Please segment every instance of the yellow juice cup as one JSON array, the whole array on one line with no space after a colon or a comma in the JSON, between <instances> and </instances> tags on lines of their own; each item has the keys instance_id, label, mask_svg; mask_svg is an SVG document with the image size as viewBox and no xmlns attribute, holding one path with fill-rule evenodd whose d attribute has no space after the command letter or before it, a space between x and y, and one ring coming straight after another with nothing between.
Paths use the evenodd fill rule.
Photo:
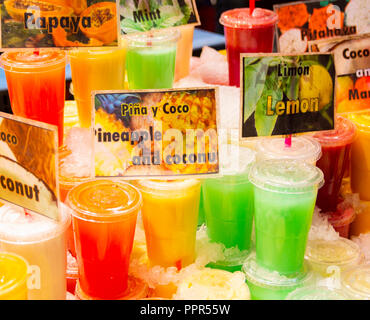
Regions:
<instances>
[{"instance_id":1,"label":"yellow juice cup","mask_svg":"<svg viewBox=\"0 0 370 320\"><path fill-rule=\"evenodd\" d=\"M333 276L333 269L328 267L337 266L341 272L360 263L362 258L361 250L357 244L347 239L341 237L337 240L308 240L305 257L313 272L323 277L328 277Z\"/></svg>"},{"instance_id":2,"label":"yellow juice cup","mask_svg":"<svg viewBox=\"0 0 370 320\"><path fill-rule=\"evenodd\" d=\"M361 234L366 233L370 233L370 201L361 201L362 206L363 206L362 210L358 213L356 215L355 220L351 223L350 228L350 236L358 236Z\"/></svg>"},{"instance_id":3,"label":"yellow juice cup","mask_svg":"<svg viewBox=\"0 0 370 320\"><path fill-rule=\"evenodd\" d=\"M178 44L176 56L175 75L174 81L177 81L189 75L190 71L190 60L192 56L193 46L194 25L185 25L178 28L181 34Z\"/></svg>"},{"instance_id":4,"label":"yellow juice cup","mask_svg":"<svg viewBox=\"0 0 370 320\"><path fill-rule=\"evenodd\" d=\"M68 54L70 61L72 75L73 91L75 99L77 103L80 125L87 128L91 126L91 109L92 111L91 94L93 90L124 90L125 74L126 52L126 48L123 44L120 48L111 48L89 49L81 48L69 51Z\"/></svg>"},{"instance_id":5,"label":"yellow juice cup","mask_svg":"<svg viewBox=\"0 0 370 320\"><path fill-rule=\"evenodd\" d=\"M369 189L370 181L370 110L365 112L349 114L349 119L353 121L357 128L357 135L352 145L350 173L351 175L351 188L354 193L358 193L361 200L370 201L370 187Z\"/></svg>"},{"instance_id":6,"label":"yellow juice cup","mask_svg":"<svg viewBox=\"0 0 370 320\"><path fill-rule=\"evenodd\" d=\"M170 181L148 180L141 180L136 183L142 194L143 198L143 205L142 214L147 246L148 255L151 265L159 265L163 267L169 267L173 266L178 268L178 270L194 262L195 258L195 246L199 207L200 193L201 184L199 180L193 179L186 180L174 180Z\"/></svg>"},{"instance_id":7,"label":"yellow juice cup","mask_svg":"<svg viewBox=\"0 0 370 320\"><path fill-rule=\"evenodd\" d=\"M5 252L0 252L0 300L27 300L28 296L27 281L27 273L28 265L26 261L21 257L17 255Z\"/></svg>"}]
</instances>

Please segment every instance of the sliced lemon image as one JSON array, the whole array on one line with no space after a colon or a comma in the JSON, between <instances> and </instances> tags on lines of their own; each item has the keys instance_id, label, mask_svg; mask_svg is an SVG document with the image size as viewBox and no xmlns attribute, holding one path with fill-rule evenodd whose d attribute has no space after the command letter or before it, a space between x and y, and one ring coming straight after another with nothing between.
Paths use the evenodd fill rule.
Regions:
<instances>
[{"instance_id":1,"label":"sliced lemon image","mask_svg":"<svg viewBox=\"0 0 370 320\"><path fill-rule=\"evenodd\" d=\"M309 100L313 98L319 98L319 110L323 109L327 105L332 101L333 97L333 81L331 76L327 70L323 66L319 65L311 65L309 71L309 75L302 75L299 82L299 100L305 99Z\"/></svg>"}]
</instances>

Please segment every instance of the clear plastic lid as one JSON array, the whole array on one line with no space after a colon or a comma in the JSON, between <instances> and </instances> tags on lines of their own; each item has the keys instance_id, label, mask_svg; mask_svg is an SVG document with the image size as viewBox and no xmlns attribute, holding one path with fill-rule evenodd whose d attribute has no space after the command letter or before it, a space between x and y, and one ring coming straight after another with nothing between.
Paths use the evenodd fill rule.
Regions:
<instances>
[{"instance_id":1,"label":"clear plastic lid","mask_svg":"<svg viewBox=\"0 0 370 320\"><path fill-rule=\"evenodd\" d=\"M354 242L341 237L337 240L309 240L307 244L306 252L305 257L309 262L326 266L337 265L335 266L353 265L357 264L361 259L361 251L359 246Z\"/></svg>"},{"instance_id":2,"label":"clear plastic lid","mask_svg":"<svg viewBox=\"0 0 370 320\"><path fill-rule=\"evenodd\" d=\"M0 299L1 301L1 296L5 295L18 287L24 285L28 277L27 272L28 267L28 263L21 257L15 254L11 253L4 252L0 252Z\"/></svg>"},{"instance_id":3,"label":"clear plastic lid","mask_svg":"<svg viewBox=\"0 0 370 320\"><path fill-rule=\"evenodd\" d=\"M288 294L285 300L348 300L348 298L341 290L324 286L309 286L305 287L299 288Z\"/></svg>"},{"instance_id":4,"label":"clear plastic lid","mask_svg":"<svg viewBox=\"0 0 370 320\"><path fill-rule=\"evenodd\" d=\"M324 131L316 133L313 137L320 142L323 147L328 147L343 146L352 143L355 137L356 129L355 125L348 119L340 116L336 116L335 125L335 130Z\"/></svg>"},{"instance_id":5,"label":"clear plastic lid","mask_svg":"<svg viewBox=\"0 0 370 320\"><path fill-rule=\"evenodd\" d=\"M322 186L324 182L324 175L320 169L310 164L293 160L275 159L266 160L257 162L253 165L249 174L249 179L255 186L265 190L286 193L300 193L312 191Z\"/></svg>"},{"instance_id":6,"label":"clear plastic lid","mask_svg":"<svg viewBox=\"0 0 370 320\"><path fill-rule=\"evenodd\" d=\"M50 70L49 69L65 67L66 61L66 57L65 52L61 50L52 49L38 49L37 53L34 49L30 50L8 51L3 53L0 58L1 64L5 71L22 72L26 72L38 70L41 71L44 69Z\"/></svg>"},{"instance_id":7,"label":"clear plastic lid","mask_svg":"<svg viewBox=\"0 0 370 320\"><path fill-rule=\"evenodd\" d=\"M11 243L30 243L44 241L57 237L62 233L70 226L71 220L69 212L64 204L60 202L60 220L57 221L33 212L12 204L6 204L0 207L0 237L1 241Z\"/></svg>"},{"instance_id":8,"label":"clear plastic lid","mask_svg":"<svg viewBox=\"0 0 370 320\"><path fill-rule=\"evenodd\" d=\"M111 181L109 180L92 180L80 184L73 188L67 195L67 204L72 210L72 215L81 219L106 222L123 219L138 211L142 204L142 200L140 192L133 186L127 183Z\"/></svg>"},{"instance_id":9,"label":"clear plastic lid","mask_svg":"<svg viewBox=\"0 0 370 320\"><path fill-rule=\"evenodd\" d=\"M255 162L256 158L256 152L250 148L241 146L236 144L225 144L220 147L220 173L223 175L233 175L243 173L248 173L251 165Z\"/></svg>"},{"instance_id":10,"label":"clear plastic lid","mask_svg":"<svg viewBox=\"0 0 370 320\"><path fill-rule=\"evenodd\" d=\"M220 23L226 27L235 28L248 28L263 27L269 25L276 24L278 20L278 15L274 12L270 10L266 9L259 8L255 8L251 16L249 8L238 8L223 12L220 18Z\"/></svg>"},{"instance_id":11,"label":"clear plastic lid","mask_svg":"<svg viewBox=\"0 0 370 320\"><path fill-rule=\"evenodd\" d=\"M256 258L255 252L253 252L246 260L242 268L242 269L246 276L247 281L248 281L259 287L268 288L272 290L277 290L281 289L286 290L293 290L298 286L302 286L309 283L313 279L313 275L306 263L305 262L301 271L288 276L286 275L282 275L276 271L272 271L268 270L261 266L257 263Z\"/></svg>"},{"instance_id":12,"label":"clear plastic lid","mask_svg":"<svg viewBox=\"0 0 370 320\"><path fill-rule=\"evenodd\" d=\"M258 138L256 145L257 155L258 159L289 159L309 162L310 163L315 163L321 156L321 147L320 143L311 137L305 136L298 136L296 137L292 137L291 146L287 146L285 143L285 138L279 137Z\"/></svg>"},{"instance_id":13,"label":"clear plastic lid","mask_svg":"<svg viewBox=\"0 0 370 320\"><path fill-rule=\"evenodd\" d=\"M346 271L342 275L342 286L343 290L350 298L355 299L366 300L370 300L370 263L365 265L360 265L352 268Z\"/></svg>"},{"instance_id":14,"label":"clear plastic lid","mask_svg":"<svg viewBox=\"0 0 370 320\"><path fill-rule=\"evenodd\" d=\"M179 30L173 29L165 29L161 30L158 30L147 32L130 34L126 35L126 40L129 47L147 47L164 46L168 45L172 43L176 43L180 38L181 34Z\"/></svg>"},{"instance_id":15,"label":"clear plastic lid","mask_svg":"<svg viewBox=\"0 0 370 320\"><path fill-rule=\"evenodd\" d=\"M363 131L370 132L370 111L363 111L365 112L352 113L349 115L349 119L355 124L358 130Z\"/></svg>"}]
</instances>

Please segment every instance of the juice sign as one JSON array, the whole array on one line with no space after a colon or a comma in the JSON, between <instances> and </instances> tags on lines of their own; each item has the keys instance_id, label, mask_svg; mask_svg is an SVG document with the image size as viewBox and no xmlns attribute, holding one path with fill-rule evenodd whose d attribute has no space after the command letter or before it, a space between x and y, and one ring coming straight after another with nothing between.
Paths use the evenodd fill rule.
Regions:
<instances>
[{"instance_id":1,"label":"juice sign","mask_svg":"<svg viewBox=\"0 0 370 320\"><path fill-rule=\"evenodd\" d=\"M370 109L370 37L366 36L357 36L352 39L340 42L332 49L334 56L335 64L337 72L336 109L338 113L359 111L367 109Z\"/></svg>"},{"instance_id":2,"label":"juice sign","mask_svg":"<svg viewBox=\"0 0 370 320\"><path fill-rule=\"evenodd\" d=\"M125 91L97 91L93 98L94 109L93 114L95 170L93 174L97 177L126 177L131 178L156 177L183 177L189 175L217 174L219 171L218 156L217 105L217 88L189 89Z\"/></svg>"},{"instance_id":3,"label":"juice sign","mask_svg":"<svg viewBox=\"0 0 370 320\"><path fill-rule=\"evenodd\" d=\"M334 94L335 72L332 54L312 54L294 55L264 54L244 54L241 59L242 83L241 138L260 136L284 135L314 131L329 130L334 129Z\"/></svg>"},{"instance_id":4,"label":"juice sign","mask_svg":"<svg viewBox=\"0 0 370 320\"><path fill-rule=\"evenodd\" d=\"M117 46L119 30L117 15L117 5L116 0L100 0L96 1L86 0L4 0L1 5L2 14L1 17L1 44L2 48L26 48L31 47L35 48L44 47L88 47Z\"/></svg>"},{"instance_id":5,"label":"juice sign","mask_svg":"<svg viewBox=\"0 0 370 320\"><path fill-rule=\"evenodd\" d=\"M25 119L5 114L0 112L0 199L20 206L24 208L57 220L59 217L58 205L57 164L58 136L56 127Z\"/></svg>"},{"instance_id":6,"label":"juice sign","mask_svg":"<svg viewBox=\"0 0 370 320\"><path fill-rule=\"evenodd\" d=\"M200 21L196 5L195 0L156 0L152 1L146 0L142 1L132 0L120 0L120 4L119 8L120 14L120 22L121 30L123 34L142 32L148 31L154 29L160 29L185 25L189 24L200 25Z\"/></svg>"},{"instance_id":7,"label":"juice sign","mask_svg":"<svg viewBox=\"0 0 370 320\"><path fill-rule=\"evenodd\" d=\"M279 15L279 21L277 27L278 51L284 53L297 53L309 51L324 51L319 49L319 45L322 40L345 38L352 35L365 34L370 32L369 16L370 4L369 0L338 0L322 1L314 0L312 1L300 1L286 4L274 5L274 11Z\"/></svg>"}]
</instances>

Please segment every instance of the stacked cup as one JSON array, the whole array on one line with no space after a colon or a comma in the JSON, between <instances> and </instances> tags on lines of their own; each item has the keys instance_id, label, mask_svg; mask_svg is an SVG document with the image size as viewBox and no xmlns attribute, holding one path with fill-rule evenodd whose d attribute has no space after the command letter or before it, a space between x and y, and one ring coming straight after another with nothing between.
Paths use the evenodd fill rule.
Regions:
<instances>
[{"instance_id":1,"label":"stacked cup","mask_svg":"<svg viewBox=\"0 0 370 320\"><path fill-rule=\"evenodd\" d=\"M256 250L245 261L243 268L251 293L252 299L260 300L283 299L291 292L298 288L311 282L313 278L308 265L304 260L305 250L318 190L323 182L323 173L315 165L321 154L321 147L318 142L307 136L292 137L291 146L285 144L285 138L274 137L258 139L256 145L257 161L251 169L249 175L249 179L254 187L255 241Z\"/></svg>"},{"instance_id":2,"label":"stacked cup","mask_svg":"<svg viewBox=\"0 0 370 320\"><path fill-rule=\"evenodd\" d=\"M355 211L350 207L341 205L340 191L343 179L349 168L351 147L355 137L356 129L353 123L349 120L337 115L335 123L335 130L323 131L315 134L314 137L321 145L322 149L322 156L316 165L323 171L324 175L325 183L318 193L317 206L328 216L329 220L340 236L348 239L350 223L355 219Z\"/></svg>"}]
</instances>

